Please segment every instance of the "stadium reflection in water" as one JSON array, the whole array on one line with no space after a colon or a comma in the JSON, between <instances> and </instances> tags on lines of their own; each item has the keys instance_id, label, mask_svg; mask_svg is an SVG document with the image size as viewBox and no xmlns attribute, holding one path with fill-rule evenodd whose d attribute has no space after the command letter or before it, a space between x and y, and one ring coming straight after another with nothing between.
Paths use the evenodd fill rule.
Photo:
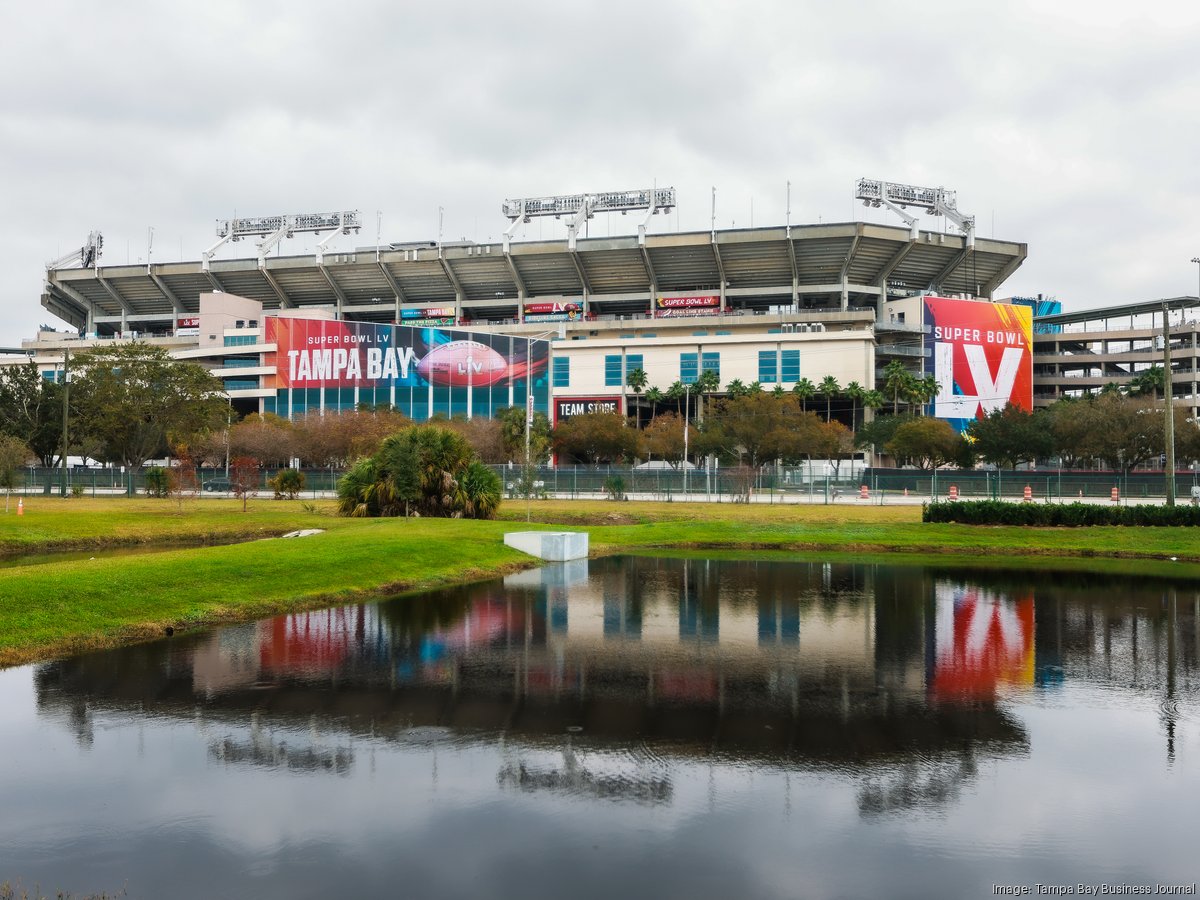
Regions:
<instances>
[{"instance_id":1,"label":"stadium reflection in water","mask_svg":"<svg viewBox=\"0 0 1200 900\"><path fill-rule=\"evenodd\" d=\"M433 594L295 615L9 673L0 682L2 708L20 705L20 672L31 682L37 710L17 736L17 764L0 773L0 789L21 813L0 824L0 875L81 891L129 884L132 896L369 894L559 896L984 896L994 883L1192 882L1188 795L1199 786L1197 696L1197 587L1108 576L802 562L626 558L557 565Z\"/></svg>"}]
</instances>

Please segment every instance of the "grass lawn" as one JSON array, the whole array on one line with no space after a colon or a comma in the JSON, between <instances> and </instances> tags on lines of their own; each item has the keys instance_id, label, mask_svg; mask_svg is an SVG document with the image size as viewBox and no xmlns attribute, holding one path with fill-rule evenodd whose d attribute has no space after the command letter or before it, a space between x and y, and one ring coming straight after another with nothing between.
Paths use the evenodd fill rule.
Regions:
<instances>
[{"instance_id":1,"label":"grass lawn","mask_svg":"<svg viewBox=\"0 0 1200 900\"><path fill-rule=\"evenodd\" d=\"M332 515L333 504L254 500L245 514L234 500L172 501L117 498L63 499L38 497L21 517L0 514L0 553L33 553L51 550L160 545L188 547L131 556L63 561L0 569L0 666L159 636L168 626L179 629L223 621L247 620L290 609L322 605L499 573L534 564L533 560L503 546L502 533L524 525L525 504L506 503L500 521L342 519ZM783 506L585 501L544 501L531 504L532 526L587 529L594 553L673 551L735 552L776 551L852 554L856 559L898 552L967 563L989 558L1018 567L1069 566L1200 579L1200 534L1197 529L1141 528L1048 529L921 524L918 506ZM302 539L230 543L315 526L328 533Z\"/></svg>"}]
</instances>

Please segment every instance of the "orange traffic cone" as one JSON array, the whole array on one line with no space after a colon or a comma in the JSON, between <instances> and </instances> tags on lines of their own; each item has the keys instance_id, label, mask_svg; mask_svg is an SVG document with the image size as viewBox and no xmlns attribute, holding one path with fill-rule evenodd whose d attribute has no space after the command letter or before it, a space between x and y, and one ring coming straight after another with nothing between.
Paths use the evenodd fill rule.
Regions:
<instances>
[{"instance_id":1,"label":"orange traffic cone","mask_svg":"<svg viewBox=\"0 0 1200 900\"><path fill-rule=\"evenodd\" d=\"M22 517L24 514L23 502L23 498L18 500L17 515Z\"/></svg>"}]
</instances>

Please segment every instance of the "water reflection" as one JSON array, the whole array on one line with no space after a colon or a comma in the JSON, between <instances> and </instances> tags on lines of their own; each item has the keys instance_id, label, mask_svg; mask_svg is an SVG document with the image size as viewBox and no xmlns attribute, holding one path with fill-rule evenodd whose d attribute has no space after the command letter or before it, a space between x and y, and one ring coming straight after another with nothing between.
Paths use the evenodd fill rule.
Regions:
<instances>
[{"instance_id":1,"label":"water reflection","mask_svg":"<svg viewBox=\"0 0 1200 900\"><path fill-rule=\"evenodd\" d=\"M957 860L985 857L1023 832L997 826L1020 818L1022 801L1039 811L1060 804L1065 819L1024 825L1045 844L1088 829L1095 816L1070 815L1079 797L1094 793L1142 832L1169 844L1170 798L1188 793L1152 782L1159 796L1153 821L1139 816L1144 790L1114 796L1115 787L1155 770L1130 742L1153 730L1155 761L1168 767L1196 743L1200 594L1191 586L1104 576L802 562L626 558L571 563L421 596L294 615L37 667L32 676L38 718L74 735L79 758L98 755L107 730L158 729L192 762L177 766L198 784L251 797L263 831L301 828L271 784L283 777L321 795L314 822L347 790L369 809L375 794L422 799L381 811L372 826L389 835L398 809L477 810L480 820L456 819L456 829L547 814L537 833L575 866L584 864L565 833L602 837L672 823L655 845L678 854L701 819L727 823L696 839L697 872L744 828L785 857L804 822L840 820L846 851L809 846L811 867L831 853L842 876L857 866L856 847L877 839L837 817L842 800L861 829L909 828L913 818L954 821L925 832L911 859L927 858L943 843ZM886 869L844 896L865 895L889 883ZM332 833L351 827L358 812L329 812ZM782 873L775 889L758 884L760 894L795 895ZM609 894L621 892L613 874L594 875ZM1016 779L1014 799L989 794ZM199 821L212 812L195 800Z\"/></svg>"}]
</instances>

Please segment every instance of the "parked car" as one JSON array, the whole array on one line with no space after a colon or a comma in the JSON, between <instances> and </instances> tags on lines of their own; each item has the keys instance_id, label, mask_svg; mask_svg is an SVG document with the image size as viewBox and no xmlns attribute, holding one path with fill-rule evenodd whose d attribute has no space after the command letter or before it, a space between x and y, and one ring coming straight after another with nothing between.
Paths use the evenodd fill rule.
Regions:
<instances>
[{"instance_id":1,"label":"parked car","mask_svg":"<svg viewBox=\"0 0 1200 900\"><path fill-rule=\"evenodd\" d=\"M221 478L219 479L213 479L203 482L203 490L206 492L227 492L231 490L231 482L227 479Z\"/></svg>"}]
</instances>

